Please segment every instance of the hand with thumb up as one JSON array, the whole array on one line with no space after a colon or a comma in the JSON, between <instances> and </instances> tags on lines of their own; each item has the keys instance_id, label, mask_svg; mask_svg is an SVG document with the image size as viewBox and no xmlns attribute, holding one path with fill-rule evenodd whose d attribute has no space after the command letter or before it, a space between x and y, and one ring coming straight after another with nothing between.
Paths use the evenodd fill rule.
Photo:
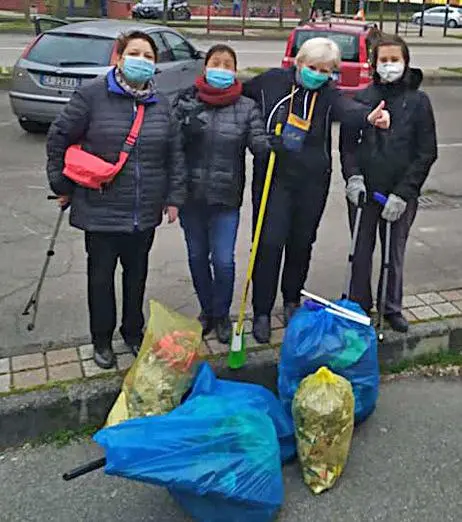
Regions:
<instances>
[{"instance_id":1,"label":"hand with thumb up","mask_svg":"<svg viewBox=\"0 0 462 522\"><path fill-rule=\"evenodd\" d=\"M382 100L376 108L368 115L367 119L370 124L375 126L381 129L388 129L390 126L390 120L391 122L390 114L385 108L385 101Z\"/></svg>"}]
</instances>

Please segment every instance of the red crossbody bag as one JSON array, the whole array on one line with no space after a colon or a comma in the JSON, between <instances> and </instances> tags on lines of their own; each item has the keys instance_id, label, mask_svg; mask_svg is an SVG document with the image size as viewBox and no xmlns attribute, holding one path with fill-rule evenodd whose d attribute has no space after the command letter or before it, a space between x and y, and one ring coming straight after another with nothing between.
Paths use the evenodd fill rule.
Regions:
<instances>
[{"instance_id":1,"label":"red crossbody bag","mask_svg":"<svg viewBox=\"0 0 462 522\"><path fill-rule=\"evenodd\" d=\"M101 189L106 185L111 182L122 169L126 163L130 153L137 141L144 118L145 110L145 105L139 105L135 119L121 151L120 151L117 163L113 164L83 150L81 145L73 145L66 149L63 174L77 184L83 187L93 189Z\"/></svg>"}]
</instances>

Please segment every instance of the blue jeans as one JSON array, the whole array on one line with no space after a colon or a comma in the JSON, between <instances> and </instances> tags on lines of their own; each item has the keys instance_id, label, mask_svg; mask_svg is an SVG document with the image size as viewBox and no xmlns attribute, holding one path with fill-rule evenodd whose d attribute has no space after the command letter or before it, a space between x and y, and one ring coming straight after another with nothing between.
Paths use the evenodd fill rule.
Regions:
<instances>
[{"instance_id":1,"label":"blue jeans","mask_svg":"<svg viewBox=\"0 0 462 522\"><path fill-rule=\"evenodd\" d=\"M188 251L189 265L195 290L198 296L203 313L210 317L221 318L229 315L233 294L235 274L235 264L234 253L239 221L239 209L230 208L222 206L208 206L204 203L189 203L180 213L181 224L184 230Z\"/></svg>"}]
</instances>

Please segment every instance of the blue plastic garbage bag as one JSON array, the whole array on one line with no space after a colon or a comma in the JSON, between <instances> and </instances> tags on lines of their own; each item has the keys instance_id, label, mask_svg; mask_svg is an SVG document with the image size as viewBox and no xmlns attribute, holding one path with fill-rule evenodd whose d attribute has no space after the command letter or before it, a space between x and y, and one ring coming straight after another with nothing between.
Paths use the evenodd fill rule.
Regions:
<instances>
[{"instance_id":1,"label":"blue plastic garbage bag","mask_svg":"<svg viewBox=\"0 0 462 522\"><path fill-rule=\"evenodd\" d=\"M215 375L211 366L207 363L203 363L199 368L193 384L189 399L200 396L204 396L211 395L232 401L237 405L244 407L251 407L267 414L271 419L275 427L280 446L281 458L283 462L287 462L296 456L296 444L295 440L294 427L291 416L287 414L281 403L271 391L260 385L241 382L218 379Z\"/></svg>"},{"instance_id":2,"label":"blue plastic garbage bag","mask_svg":"<svg viewBox=\"0 0 462 522\"><path fill-rule=\"evenodd\" d=\"M106 453L106 473L167 487L172 495L197 522L265 522L273 520L283 501L283 482L279 446L274 425L268 414L232 401L227 398L214 396L199 396L190 399L170 413L162 416L152 416L129 420L118 425L100 430L93 439L104 448Z\"/></svg>"},{"instance_id":3,"label":"blue plastic garbage bag","mask_svg":"<svg viewBox=\"0 0 462 522\"><path fill-rule=\"evenodd\" d=\"M299 384L307 375L315 373L321 366L326 366L335 373L345 378L352 384L355 400L355 423L357 424L365 420L374 410L378 396L379 384L379 367L377 353L377 338L373 326L365 326L329 313L325 308L304 306L293 317L286 331L281 351L278 379L279 396L287 412L291 414L292 401ZM360 306L350 301L344 300L337 302L340 306L359 313L364 314Z\"/></svg>"}]
</instances>

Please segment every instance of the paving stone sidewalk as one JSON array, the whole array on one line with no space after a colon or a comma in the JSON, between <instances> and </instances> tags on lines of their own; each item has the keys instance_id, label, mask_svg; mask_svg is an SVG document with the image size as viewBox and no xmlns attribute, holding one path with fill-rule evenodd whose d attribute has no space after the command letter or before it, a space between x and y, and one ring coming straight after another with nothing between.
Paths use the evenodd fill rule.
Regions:
<instances>
[{"instance_id":1,"label":"paving stone sidewalk","mask_svg":"<svg viewBox=\"0 0 462 522\"><path fill-rule=\"evenodd\" d=\"M134 359L122 341L115 341L114 348L117 358L116 368L109 370L104 370L95 365L92 359L93 349L91 345L87 345L44 352L0 358L0 393L26 389L53 383L93 377L98 375L126 371L131 365ZM404 314L411 323L462 316L462 288L444 291L405 296L404 301ZM215 337L212 335L204 341L207 356L211 357L227 354L228 346L219 343ZM284 333L282 316L277 313L272 320L273 331L272 338L272 345L277 347L282 341ZM251 333L251 320L247 319L244 326L247 350L254 351L265 347L257 344Z\"/></svg>"}]
</instances>

